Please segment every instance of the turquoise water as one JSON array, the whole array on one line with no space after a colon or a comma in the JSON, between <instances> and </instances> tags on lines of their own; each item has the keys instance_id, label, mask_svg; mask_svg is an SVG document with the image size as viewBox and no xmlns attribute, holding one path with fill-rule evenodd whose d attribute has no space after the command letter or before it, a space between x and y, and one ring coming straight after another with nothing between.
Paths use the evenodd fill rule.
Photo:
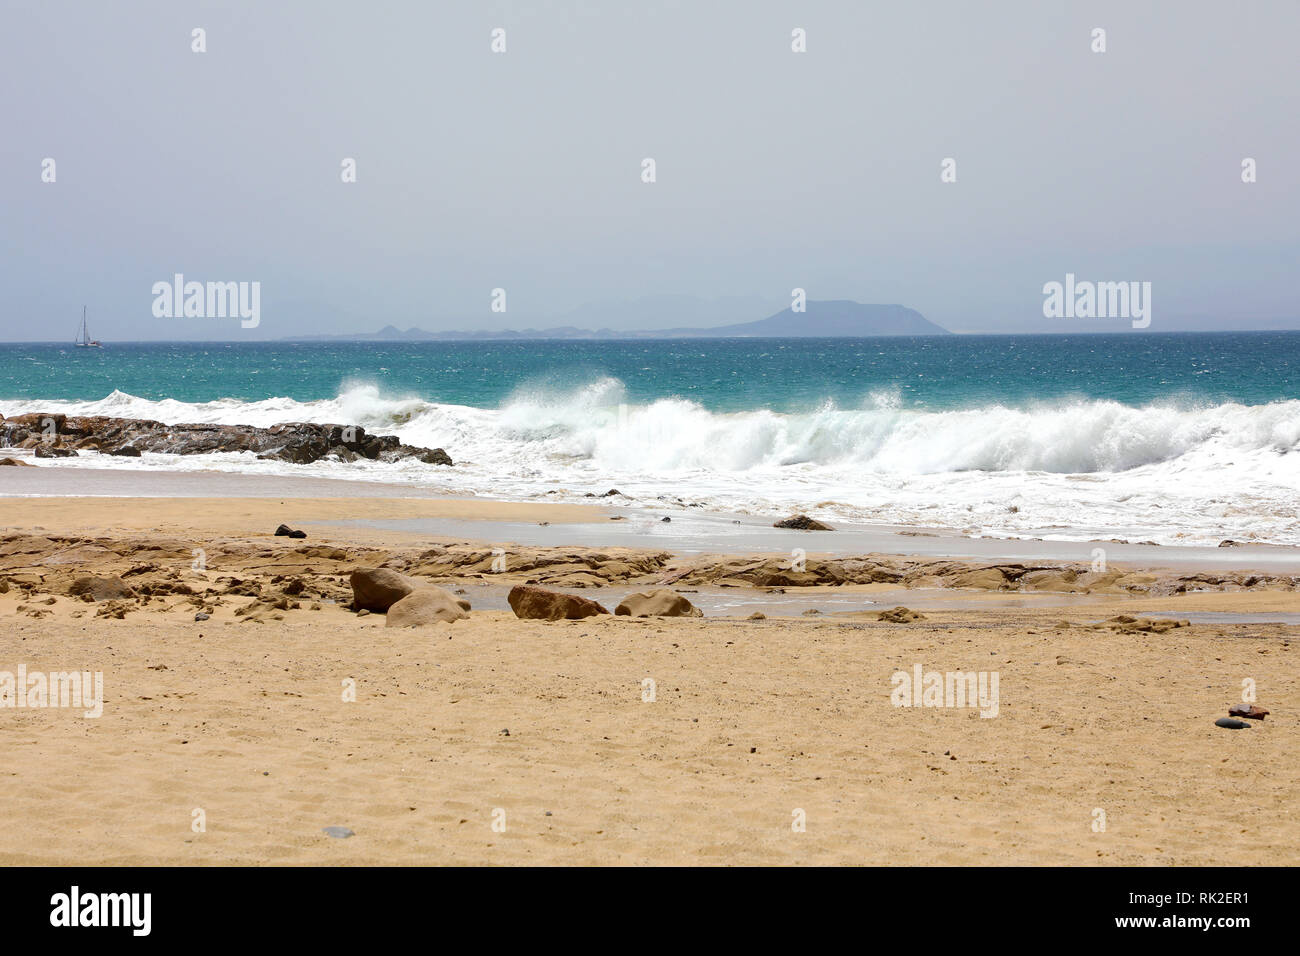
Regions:
<instances>
[{"instance_id":1,"label":"turquoise water","mask_svg":"<svg viewBox=\"0 0 1300 956\"><path fill-rule=\"evenodd\" d=\"M835 340L731 340L290 344L111 344L102 351L27 345L0 345L0 414L57 411L187 422L270 424L299 421L357 424L415 445L446 448L456 467L326 460L304 467L231 455L119 459L88 454L44 467L149 469L307 475L399 482L435 492L498 498L584 501L613 487L648 505L778 516L801 510L824 520L939 528L962 534L1217 545L1222 539L1300 545L1300 332L1059 336L961 336Z\"/></svg>"},{"instance_id":2,"label":"turquoise water","mask_svg":"<svg viewBox=\"0 0 1300 956\"><path fill-rule=\"evenodd\" d=\"M99 400L117 391L145 399L198 403L227 398L250 402L281 396L303 402L333 398L358 382L376 386L382 395L485 408L498 408L521 389L565 390L606 377L622 382L628 402L642 404L677 396L718 412L765 408L803 412L829 400L848 408L887 394L900 407L939 410L997 404L1017 406L1061 399L1100 398L1135 406L1157 401L1259 404L1300 397L1300 332L1017 336L972 336L815 340L723 340L291 344L269 343L159 344L110 343L103 351L60 345L0 344L0 401L19 399Z\"/></svg>"}]
</instances>

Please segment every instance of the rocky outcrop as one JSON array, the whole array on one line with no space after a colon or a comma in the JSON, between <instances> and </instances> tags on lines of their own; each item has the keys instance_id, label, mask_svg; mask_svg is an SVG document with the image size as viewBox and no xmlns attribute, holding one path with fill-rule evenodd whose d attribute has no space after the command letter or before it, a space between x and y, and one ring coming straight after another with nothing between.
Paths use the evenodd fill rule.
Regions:
<instances>
[{"instance_id":1,"label":"rocky outcrop","mask_svg":"<svg viewBox=\"0 0 1300 956\"><path fill-rule=\"evenodd\" d=\"M133 598L137 593L117 575L103 576L84 575L75 578L69 587L70 596L82 597L95 602Z\"/></svg>"},{"instance_id":2,"label":"rocky outcrop","mask_svg":"<svg viewBox=\"0 0 1300 956\"><path fill-rule=\"evenodd\" d=\"M134 458L145 452L185 455L220 452L253 453L259 458L305 464L330 456L349 461L364 459L388 462L411 458L430 464L449 465L453 462L444 450L405 445L395 436L369 436L363 427L333 424L287 423L266 427L201 423L169 425L154 420L30 413L0 421L0 447L35 448L37 457L63 457L84 449Z\"/></svg>"},{"instance_id":3,"label":"rocky outcrop","mask_svg":"<svg viewBox=\"0 0 1300 956\"><path fill-rule=\"evenodd\" d=\"M522 619L538 619L552 621L567 619L580 619L609 612L599 603L579 596L567 594L529 585L518 585L510 590L507 600L516 616Z\"/></svg>"},{"instance_id":4,"label":"rocky outcrop","mask_svg":"<svg viewBox=\"0 0 1300 956\"><path fill-rule=\"evenodd\" d=\"M1104 628L1129 634L1140 633L1152 633L1161 634L1173 629L1190 626L1190 621L1162 618L1135 617L1130 615L1118 615L1092 626L1097 629Z\"/></svg>"},{"instance_id":5,"label":"rocky outcrop","mask_svg":"<svg viewBox=\"0 0 1300 956\"><path fill-rule=\"evenodd\" d=\"M669 589L659 589L652 591L628 595L616 608L615 615L642 617L660 616L671 617L702 617L703 613L685 597Z\"/></svg>"}]
</instances>

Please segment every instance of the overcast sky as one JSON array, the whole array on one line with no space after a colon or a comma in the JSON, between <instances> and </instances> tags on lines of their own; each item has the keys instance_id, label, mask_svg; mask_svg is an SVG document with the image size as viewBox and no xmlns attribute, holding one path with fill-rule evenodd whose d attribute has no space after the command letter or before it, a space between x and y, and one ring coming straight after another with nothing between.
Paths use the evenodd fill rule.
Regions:
<instances>
[{"instance_id":1,"label":"overcast sky","mask_svg":"<svg viewBox=\"0 0 1300 956\"><path fill-rule=\"evenodd\" d=\"M1044 320L1042 285L1073 272L1082 279L1152 281L1154 331L1189 317L1225 328L1300 327L1300 54L1300 2L1249 2L821 2L817 0L313 2L8 1L0 12L0 340L69 339L86 303L97 338L262 338L416 325L431 329L529 327L589 304L671 295L786 303L795 286L811 297L905 304L959 331L1063 331L1069 320ZM244 331L235 319L155 318L151 286L180 272L189 280L261 282L261 326ZM612 305L607 325L645 324ZM490 312L492 289L506 289L508 312ZM956 159L957 182L940 182L940 162ZM1240 181L1244 157L1256 159L1258 182ZM340 182L345 157L357 160L357 183ZM506 54L490 51L494 27L506 29ZM794 28L807 30L807 53L791 52ZM666 313L661 326L714 323ZM191 51L193 28L205 29L207 53ZM642 183L643 158L655 159L657 182ZM1095 27L1106 29L1106 53L1091 51ZM43 159L55 159L56 182L42 182Z\"/></svg>"}]
</instances>

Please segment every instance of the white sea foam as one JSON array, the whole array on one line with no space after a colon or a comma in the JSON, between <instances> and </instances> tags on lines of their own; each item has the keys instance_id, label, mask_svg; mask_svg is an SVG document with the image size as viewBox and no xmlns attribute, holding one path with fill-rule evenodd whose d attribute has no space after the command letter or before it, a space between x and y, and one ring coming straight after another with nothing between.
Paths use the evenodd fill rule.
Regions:
<instances>
[{"instance_id":1,"label":"white sea foam","mask_svg":"<svg viewBox=\"0 0 1300 956\"><path fill-rule=\"evenodd\" d=\"M510 498L572 500L613 487L648 502L664 497L719 510L781 514L796 508L830 519L947 528L970 534L1031 535L1072 539L1119 537L1168 543L1213 544L1224 538L1300 544L1300 400L1247 405L1154 404L1136 408L1107 400L1085 400L1021 408L994 405L945 411L906 409L893 392L873 394L857 409L827 404L802 414L757 410L719 414L681 397L629 405L622 383L605 377L573 390L522 389L495 410L383 395L373 385L350 383L334 398L303 403L286 398L198 403L152 401L116 392L96 402L10 401L0 403L4 415L45 410L156 419L167 423L216 422L264 426L287 421L356 423L377 434L397 434L409 444L446 448L458 465L450 470L414 462L294 465L258 461L249 455L150 456L133 461L86 456L62 466L215 468L264 473L309 474L406 482L446 491Z\"/></svg>"}]
</instances>

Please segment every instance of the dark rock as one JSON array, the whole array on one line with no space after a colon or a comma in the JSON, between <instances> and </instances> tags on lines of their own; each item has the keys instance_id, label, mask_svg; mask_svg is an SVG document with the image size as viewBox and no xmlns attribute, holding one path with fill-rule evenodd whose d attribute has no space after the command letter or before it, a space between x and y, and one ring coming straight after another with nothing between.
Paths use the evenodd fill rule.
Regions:
<instances>
[{"instance_id":1,"label":"dark rock","mask_svg":"<svg viewBox=\"0 0 1300 956\"><path fill-rule=\"evenodd\" d=\"M103 453L111 456L140 458L142 454L139 449L131 445L123 445L109 449Z\"/></svg>"},{"instance_id":2,"label":"dark rock","mask_svg":"<svg viewBox=\"0 0 1300 956\"><path fill-rule=\"evenodd\" d=\"M671 518L667 516L665 516L661 518L661 522L668 523L666 522L671 522Z\"/></svg>"},{"instance_id":3,"label":"dark rock","mask_svg":"<svg viewBox=\"0 0 1300 956\"><path fill-rule=\"evenodd\" d=\"M835 529L805 515L799 514L786 519L774 522L773 527L779 528L814 531L830 531Z\"/></svg>"},{"instance_id":4,"label":"dark rock","mask_svg":"<svg viewBox=\"0 0 1300 956\"><path fill-rule=\"evenodd\" d=\"M77 457L79 453L70 448L42 443L35 446L35 457L40 458L58 458Z\"/></svg>"},{"instance_id":5,"label":"dark rock","mask_svg":"<svg viewBox=\"0 0 1300 956\"><path fill-rule=\"evenodd\" d=\"M424 463L451 466L453 462L449 455L441 448L436 448L426 452L419 456L419 460Z\"/></svg>"},{"instance_id":6,"label":"dark rock","mask_svg":"<svg viewBox=\"0 0 1300 956\"><path fill-rule=\"evenodd\" d=\"M622 496L627 497L616 489L611 489L598 497Z\"/></svg>"},{"instance_id":7,"label":"dark rock","mask_svg":"<svg viewBox=\"0 0 1300 956\"><path fill-rule=\"evenodd\" d=\"M177 454L200 454L216 452L252 452L262 459L309 463L331 454L347 459L351 456L389 460L413 457L439 464L452 464L444 450L402 445L397 436L370 436L359 426L307 423L283 423L265 429L253 426L200 423L168 425L152 420L34 413L0 421L0 447L67 447L110 449L107 454L135 455L141 452ZM61 444L50 444L51 422ZM64 456L49 451L40 457Z\"/></svg>"},{"instance_id":8,"label":"dark rock","mask_svg":"<svg viewBox=\"0 0 1300 956\"><path fill-rule=\"evenodd\" d=\"M276 528L274 535L277 536L287 536L291 534L293 529L283 523Z\"/></svg>"},{"instance_id":9,"label":"dark rock","mask_svg":"<svg viewBox=\"0 0 1300 956\"><path fill-rule=\"evenodd\" d=\"M1226 718L1220 718L1215 721L1216 726L1231 729L1245 729L1250 727L1251 725L1242 721L1224 717Z\"/></svg>"},{"instance_id":10,"label":"dark rock","mask_svg":"<svg viewBox=\"0 0 1300 956\"><path fill-rule=\"evenodd\" d=\"M195 614L194 621L199 622L206 621L210 619L210 615L200 612Z\"/></svg>"},{"instance_id":11,"label":"dark rock","mask_svg":"<svg viewBox=\"0 0 1300 956\"><path fill-rule=\"evenodd\" d=\"M287 536L292 539L305 539L307 536L306 532L301 530L291 530Z\"/></svg>"}]
</instances>

